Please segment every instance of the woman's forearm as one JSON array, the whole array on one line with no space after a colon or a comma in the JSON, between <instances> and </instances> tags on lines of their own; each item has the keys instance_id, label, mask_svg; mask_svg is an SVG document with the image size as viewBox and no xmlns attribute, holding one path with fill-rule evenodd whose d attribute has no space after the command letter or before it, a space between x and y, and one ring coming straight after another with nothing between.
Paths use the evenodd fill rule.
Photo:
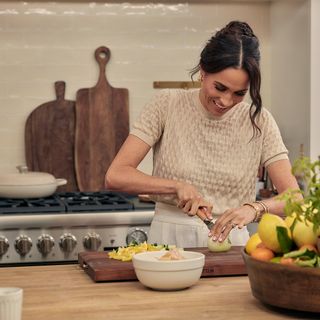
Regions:
<instances>
[{"instance_id":1,"label":"woman's forearm","mask_svg":"<svg viewBox=\"0 0 320 320\"><path fill-rule=\"evenodd\" d=\"M176 194L179 182L174 180L161 178L148 175L138 170L137 168L150 149L150 146L142 140L133 135L129 135L110 166L106 174L105 181L105 186L111 190L137 194Z\"/></svg>"},{"instance_id":2,"label":"woman's forearm","mask_svg":"<svg viewBox=\"0 0 320 320\"><path fill-rule=\"evenodd\" d=\"M115 167L111 166L106 175L105 183L107 189L115 191L120 191L129 193L140 194L176 194L179 182L175 180L161 178L148 175L142 172L135 168L128 166L123 166Z\"/></svg>"},{"instance_id":3,"label":"woman's forearm","mask_svg":"<svg viewBox=\"0 0 320 320\"><path fill-rule=\"evenodd\" d=\"M283 200L279 200L279 196L275 196L261 201L267 206L269 214L270 213L276 214L280 216L285 217L284 209L285 205L285 201ZM296 196L297 201L303 200L303 196L301 194L297 193Z\"/></svg>"},{"instance_id":4,"label":"woman's forearm","mask_svg":"<svg viewBox=\"0 0 320 320\"><path fill-rule=\"evenodd\" d=\"M281 200L277 199L277 196L262 200L263 203L267 206L269 214L270 213L272 213L280 216L284 216L284 210L285 202Z\"/></svg>"},{"instance_id":5,"label":"woman's forearm","mask_svg":"<svg viewBox=\"0 0 320 320\"><path fill-rule=\"evenodd\" d=\"M289 160L279 160L269 165L267 169L269 174L270 178L279 194L280 195L284 193L289 189L294 189L298 190L299 186L294 176L291 171L291 165ZM269 210L268 211L277 215L284 216L284 211L285 201L279 200L276 196L271 198L263 200L263 201L267 206ZM302 195L297 193L297 200L302 199Z\"/></svg>"}]
</instances>

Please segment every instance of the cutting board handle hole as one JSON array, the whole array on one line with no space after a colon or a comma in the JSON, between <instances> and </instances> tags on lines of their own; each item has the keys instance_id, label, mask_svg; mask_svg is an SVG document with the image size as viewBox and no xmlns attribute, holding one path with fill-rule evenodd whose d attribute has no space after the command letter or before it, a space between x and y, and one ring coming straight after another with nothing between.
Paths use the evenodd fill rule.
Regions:
<instances>
[{"instance_id":1,"label":"cutting board handle hole","mask_svg":"<svg viewBox=\"0 0 320 320\"><path fill-rule=\"evenodd\" d=\"M103 46L98 48L97 48L95 52L95 57L98 63L102 63L105 64L109 61L110 57L110 52L109 48Z\"/></svg>"}]
</instances>

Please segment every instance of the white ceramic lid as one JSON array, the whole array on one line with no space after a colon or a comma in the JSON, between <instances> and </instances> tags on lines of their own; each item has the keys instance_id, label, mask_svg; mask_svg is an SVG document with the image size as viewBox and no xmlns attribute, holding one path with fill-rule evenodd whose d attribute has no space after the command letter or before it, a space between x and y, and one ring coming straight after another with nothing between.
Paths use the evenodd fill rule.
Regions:
<instances>
[{"instance_id":1,"label":"white ceramic lid","mask_svg":"<svg viewBox=\"0 0 320 320\"><path fill-rule=\"evenodd\" d=\"M48 173L40 172L30 172L26 172L5 174L0 174L0 186L28 186L41 185L56 184L56 180L54 176Z\"/></svg>"}]
</instances>

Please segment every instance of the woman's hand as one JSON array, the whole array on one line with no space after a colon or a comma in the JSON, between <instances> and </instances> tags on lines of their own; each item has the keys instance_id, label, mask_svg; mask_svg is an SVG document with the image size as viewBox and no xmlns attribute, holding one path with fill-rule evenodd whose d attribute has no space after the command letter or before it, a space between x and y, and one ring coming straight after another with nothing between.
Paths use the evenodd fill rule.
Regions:
<instances>
[{"instance_id":1,"label":"woman's hand","mask_svg":"<svg viewBox=\"0 0 320 320\"><path fill-rule=\"evenodd\" d=\"M198 215L202 220L207 219L212 219L212 205L204 199L199 193L195 187L188 183L178 182L177 186L177 190L178 202L177 206L184 212L190 216Z\"/></svg>"},{"instance_id":2,"label":"woman's hand","mask_svg":"<svg viewBox=\"0 0 320 320\"><path fill-rule=\"evenodd\" d=\"M223 242L227 237L232 229L237 227L240 229L250 223L254 220L256 215L256 211L251 207L246 205L238 208L230 209L226 210L216 221L213 228L209 234L215 242L216 241Z\"/></svg>"}]
</instances>

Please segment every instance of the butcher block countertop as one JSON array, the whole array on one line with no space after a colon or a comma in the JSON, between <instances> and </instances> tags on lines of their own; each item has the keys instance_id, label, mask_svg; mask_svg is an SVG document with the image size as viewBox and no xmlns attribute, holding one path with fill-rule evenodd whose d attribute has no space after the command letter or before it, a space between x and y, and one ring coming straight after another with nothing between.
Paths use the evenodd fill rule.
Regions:
<instances>
[{"instance_id":1,"label":"butcher block countertop","mask_svg":"<svg viewBox=\"0 0 320 320\"><path fill-rule=\"evenodd\" d=\"M12 267L0 268L0 287L13 286L22 287L24 291L23 310L23 320L67 320L71 319L82 320L100 320L110 319L114 320L141 319L145 320L152 319L213 319L217 320L232 319L309 319L317 319L308 314L268 307L262 304L252 296L247 276L238 276L203 278L194 286L185 290L170 292L159 292L146 288L137 281L108 282L94 283L78 264L66 265Z\"/></svg>"}]
</instances>

